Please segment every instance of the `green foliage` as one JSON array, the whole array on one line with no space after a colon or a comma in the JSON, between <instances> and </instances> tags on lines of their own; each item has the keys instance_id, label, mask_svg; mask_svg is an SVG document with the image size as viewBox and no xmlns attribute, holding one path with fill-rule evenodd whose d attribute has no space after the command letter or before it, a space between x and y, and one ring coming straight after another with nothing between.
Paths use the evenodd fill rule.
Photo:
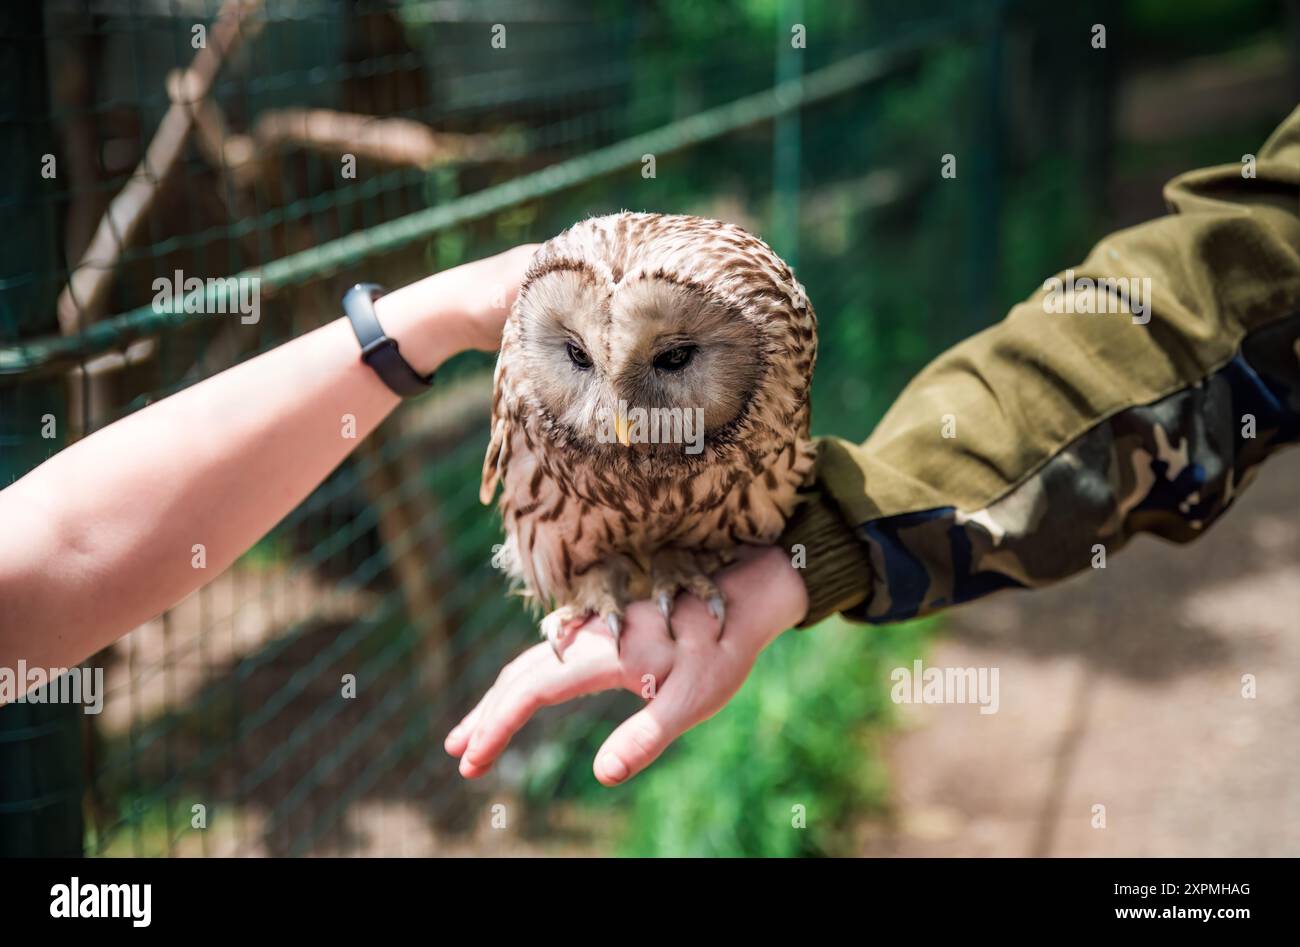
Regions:
<instances>
[{"instance_id":1,"label":"green foliage","mask_svg":"<svg viewBox=\"0 0 1300 947\"><path fill-rule=\"evenodd\" d=\"M1123 9L1128 35L1125 41L1135 48L1158 51L1166 57L1221 50L1249 42L1263 33L1276 29L1283 5L1281 0L1180 0L1128 0Z\"/></svg>"},{"instance_id":2,"label":"green foliage","mask_svg":"<svg viewBox=\"0 0 1300 947\"><path fill-rule=\"evenodd\" d=\"M194 854L199 853L197 831L191 828L193 812L191 807L201 801L185 797L165 799L124 790L116 799L116 811L111 814L110 823L120 819L128 826L126 831L105 832L102 838L93 819L87 824L86 851L100 857L126 857L169 850L170 846L187 837L195 846Z\"/></svg>"},{"instance_id":3,"label":"green foliage","mask_svg":"<svg viewBox=\"0 0 1300 947\"><path fill-rule=\"evenodd\" d=\"M981 189L971 157L988 131L973 121L979 64L971 51L958 47L929 54L904 81L830 104L806 123L804 213L799 274L818 311L820 347L813 398L814 432L862 440L909 379L942 348L977 329L977 303L988 297L987 280L974 280L980 249L973 237L977 227L995 228L995 221L980 221L974 202ZM960 155L958 179L947 182L939 176L942 155Z\"/></svg>"},{"instance_id":4,"label":"green foliage","mask_svg":"<svg viewBox=\"0 0 1300 947\"><path fill-rule=\"evenodd\" d=\"M1040 288L1045 279L1084 259L1098 232L1100 213L1076 182L1082 178L1082 170L1077 162L1059 158L1044 160L1025 170L1015 188L1008 193L1002 215L1002 261L999 297L1003 310L1018 303Z\"/></svg>"},{"instance_id":5,"label":"green foliage","mask_svg":"<svg viewBox=\"0 0 1300 947\"><path fill-rule=\"evenodd\" d=\"M890 669L919 655L933 625L923 622L878 629L831 620L815 629L783 634L760 659L743 689L716 717L687 734L656 766L627 785L629 816L623 853L644 856L791 856L853 853L855 821L884 805L886 771L874 744L892 716L887 684ZM793 826L800 805L806 816L806 828Z\"/></svg>"}]
</instances>

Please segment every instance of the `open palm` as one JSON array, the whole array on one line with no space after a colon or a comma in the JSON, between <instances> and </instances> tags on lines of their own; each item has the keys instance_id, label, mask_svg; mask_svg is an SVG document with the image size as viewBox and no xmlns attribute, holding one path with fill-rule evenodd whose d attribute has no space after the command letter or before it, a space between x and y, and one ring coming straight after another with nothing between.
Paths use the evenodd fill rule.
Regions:
<instances>
[{"instance_id":1,"label":"open palm","mask_svg":"<svg viewBox=\"0 0 1300 947\"><path fill-rule=\"evenodd\" d=\"M741 687L761 651L783 631L799 621L806 612L806 594L800 577L780 549L770 548L756 551L718 575L718 584L728 601L727 632L719 641L717 621L702 602L684 595L673 614L673 640L657 607L646 601L630 606L620 655L603 623L592 619L571 635L560 661L546 642L535 645L506 666L482 700L448 735L445 745L448 753L460 759L460 774L470 779L487 773L513 737L539 709L605 690L624 688L646 698L646 705L612 732L596 756L593 773L606 786L619 784L649 766L678 736L719 711Z\"/></svg>"}]
</instances>

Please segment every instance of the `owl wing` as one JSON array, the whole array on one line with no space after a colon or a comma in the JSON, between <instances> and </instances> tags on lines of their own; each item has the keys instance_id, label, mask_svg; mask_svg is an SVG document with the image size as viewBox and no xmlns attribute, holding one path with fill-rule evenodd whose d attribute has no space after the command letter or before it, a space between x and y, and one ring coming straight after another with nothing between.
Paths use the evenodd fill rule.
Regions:
<instances>
[{"instance_id":1,"label":"owl wing","mask_svg":"<svg viewBox=\"0 0 1300 947\"><path fill-rule=\"evenodd\" d=\"M491 421L491 434L484 461L479 497L481 503L486 505L492 502L498 484L504 474L509 457L511 430L510 418L506 410L508 381L506 367L506 350L503 345L494 373Z\"/></svg>"}]
</instances>

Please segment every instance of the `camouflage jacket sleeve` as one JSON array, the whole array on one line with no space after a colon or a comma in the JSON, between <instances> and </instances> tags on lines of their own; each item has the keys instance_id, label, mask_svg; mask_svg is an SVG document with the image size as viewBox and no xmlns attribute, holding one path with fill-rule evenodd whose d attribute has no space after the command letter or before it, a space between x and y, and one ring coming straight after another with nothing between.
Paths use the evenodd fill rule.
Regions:
<instances>
[{"instance_id":1,"label":"camouflage jacket sleeve","mask_svg":"<svg viewBox=\"0 0 1300 947\"><path fill-rule=\"evenodd\" d=\"M1063 579L1121 548L1135 534L1144 532L1182 543L1197 537L1225 512L1270 452L1300 439L1300 116L1297 109L1260 150L1254 166L1235 164L1187 173L1165 187L1169 215L1102 239L1083 263L1057 276L995 326L948 350L913 379L864 445L828 438L820 441L816 487L786 528L785 546L801 546L810 601L805 626L835 611L873 624L907 619L1009 587L1032 588Z\"/></svg>"}]
</instances>

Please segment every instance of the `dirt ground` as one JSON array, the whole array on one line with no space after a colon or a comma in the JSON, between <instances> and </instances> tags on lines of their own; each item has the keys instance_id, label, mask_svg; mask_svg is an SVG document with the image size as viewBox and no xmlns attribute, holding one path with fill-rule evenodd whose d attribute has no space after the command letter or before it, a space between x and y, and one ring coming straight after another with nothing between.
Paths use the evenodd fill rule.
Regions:
<instances>
[{"instance_id":1,"label":"dirt ground","mask_svg":"<svg viewBox=\"0 0 1300 947\"><path fill-rule=\"evenodd\" d=\"M888 824L869 827L864 854L919 856L1294 856L1300 852L1300 449L1274 455L1235 506L1201 540L1182 547L1143 537L1109 559L1108 567L1037 592L1007 592L950 612L949 633L930 654L928 666L1000 667L1000 710L981 716L974 705L907 705L890 753L895 812ZM1243 676L1254 675L1256 697L1243 696Z\"/></svg>"}]
</instances>

